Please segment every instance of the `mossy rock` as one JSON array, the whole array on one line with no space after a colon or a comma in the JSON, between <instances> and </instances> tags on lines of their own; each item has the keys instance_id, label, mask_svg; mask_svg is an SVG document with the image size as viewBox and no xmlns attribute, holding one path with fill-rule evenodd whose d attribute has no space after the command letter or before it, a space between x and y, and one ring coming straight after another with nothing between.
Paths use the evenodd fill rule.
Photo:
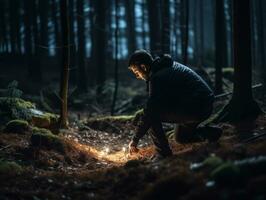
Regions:
<instances>
[{"instance_id":1,"label":"mossy rock","mask_svg":"<svg viewBox=\"0 0 266 200\"><path fill-rule=\"evenodd\" d=\"M223 163L223 160L219 157L215 156L211 156L207 158L203 161L203 166L209 167L213 169L217 167Z\"/></svg>"},{"instance_id":2,"label":"mossy rock","mask_svg":"<svg viewBox=\"0 0 266 200\"><path fill-rule=\"evenodd\" d=\"M43 147L43 148L55 150L62 153L65 153L65 146L64 142L60 137L53 134L49 130L42 128L35 128L37 127L33 128L33 132L30 140L33 147Z\"/></svg>"},{"instance_id":3,"label":"mossy rock","mask_svg":"<svg viewBox=\"0 0 266 200\"><path fill-rule=\"evenodd\" d=\"M20 133L24 133L29 130L29 123L27 121L23 120L12 120L7 123L4 131L7 132Z\"/></svg>"},{"instance_id":4,"label":"mossy rock","mask_svg":"<svg viewBox=\"0 0 266 200\"><path fill-rule=\"evenodd\" d=\"M35 108L35 105L28 101L22 100L24 99L16 98L4 97L0 97L0 116L1 120L0 124L6 124L8 121L16 119L30 120L32 116L32 114L30 110L31 109Z\"/></svg>"},{"instance_id":5,"label":"mossy rock","mask_svg":"<svg viewBox=\"0 0 266 200\"><path fill-rule=\"evenodd\" d=\"M0 175L5 175L9 176L12 175L16 175L20 174L23 170L21 166L15 162L4 161L0 161Z\"/></svg>"},{"instance_id":6,"label":"mossy rock","mask_svg":"<svg viewBox=\"0 0 266 200\"><path fill-rule=\"evenodd\" d=\"M31 124L34 126L41 128L45 128L52 129L57 125L59 120L59 116L51 113L44 113L35 109L31 111L34 113L39 112L38 114L34 114L31 119Z\"/></svg>"},{"instance_id":7,"label":"mossy rock","mask_svg":"<svg viewBox=\"0 0 266 200\"><path fill-rule=\"evenodd\" d=\"M230 162L226 162L213 170L210 175L212 179L218 183L218 184L222 184L224 185L229 184L233 184L237 182L241 182L240 177L240 170L237 166Z\"/></svg>"}]
</instances>

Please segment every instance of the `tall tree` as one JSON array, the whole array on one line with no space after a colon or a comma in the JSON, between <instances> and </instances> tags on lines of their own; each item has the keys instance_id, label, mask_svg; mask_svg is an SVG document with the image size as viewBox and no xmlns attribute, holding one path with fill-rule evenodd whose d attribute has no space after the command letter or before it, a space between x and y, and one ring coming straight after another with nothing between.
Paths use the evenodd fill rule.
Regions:
<instances>
[{"instance_id":1,"label":"tall tree","mask_svg":"<svg viewBox=\"0 0 266 200\"><path fill-rule=\"evenodd\" d=\"M6 53L8 51L8 47L7 30L6 20L5 11L6 5L6 1L0 1L0 21L1 19L0 23L1 27L0 25L1 31L0 42L2 51Z\"/></svg>"},{"instance_id":2,"label":"tall tree","mask_svg":"<svg viewBox=\"0 0 266 200\"><path fill-rule=\"evenodd\" d=\"M118 88L119 84L118 69L119 65L118 67L118 45L119 27L119 21L118 6L119 8L118 0L115 0L115 70L114 75L115 75L114 79L115 83L115 87L114 91L112 104L111 107L111 115L114 115L115 111L116 102L117 98Z\"/></svg>"},{"instance_id":3,"label":"tall tree","mask_svg":"<svg viewBox=\"0 0 266 200\"><path fill-rule=\"evenodd\" d=\"M262 80L263 86L266 90L266 85L265 87L266 81L266 71L265 52L265 25L263 13L266 12L262 9L264 9L263 5L263 1L261 0L259 0L257 6L257 21L258 39L258 47L260 54L260 70L262 73L261 78L262 76Z\"/></svg>"},{"instance_id":4,"label":"tall tree","mask_svg":"<svg viewBox=\"0 0 266 200\"><path fill-rule=\"evenodd\" d=\"M133 0L126 0L125 3L126 14L127 22L127 35L128 35L127 39L129 50L129 54L133 53L136 49L136 42L135 25L135 8L134 10L135 5L135 1Z\"/></svg>"},{"instance_id":5,"label":"tall tree","mask_svg":"<svg viewBox=\"0 0 266 200\"><path fill-rule=\"evenodd\" d=\"M216 9L215 20L215 94L219 94L223 92L222 73L222 68L227 66L227 42L226 31L225 14L224 5L224 0L216 0L216 6L215 4Z\"/></svg>"},{"instance_id":6,"label":"tall tree","mask_svg":"<svg viewBox=\"0 0 266 200\"><path fill-rule=\"evenodd\" d=\"M49 1L47 1L39 0L39 4L40 22L40 44L38 45L44 46L40 48L40 55L41 57L45 57L49 55L48 54L47 48L43 48L48 46L48 15Z\"/></svg>"},{"instance_id":7,"label":"tall tree","mask_svg":"<svg viewBox=\"0 0 266 200\"><path fill-rule=\"evenodd\" d=\"M40 32L38 20L39 17L38 12L38 1L36 0L28 0L30 5L30 9L32 10L32 21L31 19L32 24L31 24L33 35L33 51L32 60L28 70L29 72L29 78L30 80L39 84L42 82L42 70L40 60L40 48L41 50L40 43Z\"/></svg>"},{"instance_id":8,"label":"tall tree","mask_svg":"<svg viewBox=\"0 0 266 200\"><path fill-rule=\"evenodd\" d=\"M58 20L59 22L57 15L58 11L57 6L58 8L57 4L57 1L55 0L51 0L51 4L52 20L54 28L55 42L54 46L59 47L61 44L61 39L59 25ZM56 52L55 50L56 56L60 56L61 54L61 50L60 48L56 48Z\"/></svg>"},{"instance_id":9,"label":"tall tree","mask_svg":"<svg viewBox=\"0 0 266 200\"><path fill-rule=\"evenodd\" d=\"M162 53L161 38L161 31L162 27L160 11L160 0L147 0L148 6L149 29L150 41L150 50L153 55L157 55L161 53Z\"/></svg>"},{"instance_id":10,"label":"tall tree","mask_svg":"<svg viewBox=\"0 0 266 200\"><path fill-rule=\"evenodd\" d=\"M61 74L60 95L61 100L60 119L60 127L63 128L67 128L68 122L68 111L67 107L68 91L68 85L69 69L70 49L69 45L70 43L69 24L69 20L68 5L69 1L67 0L60 0L60 13L61 19L62 39L62 44L63 48L62 53L62 59Z\"/></svg>"},{"instance_id":11,"label":"tall tree","mask_svg":"<svg viewBox=\"0 0 266 200\"><path fill-rule=\"evenodd\" d=\"M205 48L204 31L204 5L205 1L204 0L200 0L198 1L199 3L199 7L200 11L199 13L200 17L199 15L200 25L200 30L199 39L200 43L199 47L200 47L199 61L198 65L201 66L205 65L204 64L204 58Z\"/></svg>"},{"instance_id":12,"label":"tall tree","mask_svg":"<svg viewBox=\"0 0 266 200\"><path fill-rule=\"evenodd\" d=\"M84 18L85 20L84 13L84 0L77 0L77 16L78 34L78 47L77 51L78 59L78 88L79 92L86 92L87 90L87 73L85 65L85 57L86 53L85 46L85 27Z\"/></svg>"},{"instance_id":13,"label":"tall tree","mask_svg":"<svg viewBox=\"0 0 266 200\"><path fill-rule=\"evenodd\" d=\"M142 43L143 49L146 49L146 32L145 27L146 19L145 21L146 17L146 0L143 0L141 5L142 9L141 26L142 24Z\"/></svg>"},{"instance_id":14,"label":"tall tree","mask_svg":"<svg viewBox=\"0 0 266 200\"><path fill-rule=\"evenodd\" d=\"M181 0L181 8L180 6L181 12L180 16L181 18L180 20L181 24L180 29L181 29L182 49L182 59L184 64L186 65L188 61L188 49L189 31L189 0Z\"/></svg>"},{"instance_id":15,"label":"tall tree","mask_svg":"<svg viewBox=\"0 0 266 200\"><path fill-rule=\"evenodd\" d=\"M76 2L75 0L71 0L70 2L69 0L69 17L70 39L70 52L71 50L70 57L70 67L69 82L73 84L76 84L78 79L77 70L78 72L76 65L76 49L75 38L75 34L74 25L76 21L76 16L78 17L82 17L84 16L75 15L74 14L75 2Z\"/></svg>"},{"instance_id":16,"label":"tall tree","mask_svg":"<svg viewBox=\"0 0 266 200\"><path fill-rule=\"evenodd\" d=\"M232 98L229 102L219 114L215 121L239 121L248 118L256 118L261 112L261 110L256 102L253 97L252 92L251 83L252 85L251 64L251 34L250 11L250 0L233 0L233 22L234 56L234 86Z\"/></svg>"},{"instance_id":17,"label":"tall tree","mask_svg":"<svg viewBox=\"0 0 266 200\"><path fill-rule=\"evenodd\" d=\"M19 18L20 20L19 13L20 1L18 0L10 0L9 3L9 18L10 26L9 24L10 30L10 34L9 32L11 43L11 52L14 54L20 53L21 48L20 37L20 31L19 26L20 28Z\"/></svg>"},{"instance_id":18,"label":"tall tree","mask_svg":"<svg viewBox=\"0 0 266 200\"><path fill-rule=\"evenodd\" d=\"M102 96L103 88L105 83L106 77L105 61L106 55L106 24L106 16L107 0L95 0L93 1L94 13L94 18L93 39L92 56L94 68L96 69L97 98L98 101L102 101Z\"/></svg>"},{"instance_id":19,"label":"tall tree","mask_svg":"<svg viewBox=\"0 0 266 200\"><path fill-rule=\"evenodd\" d=\"M162 41L162 49L163 53L170 53L170 20L170 11L169 0L163 0L162 2L161 0L162 6L162 13L161 18L162 16Z\"/></svg>"}]
</instances>

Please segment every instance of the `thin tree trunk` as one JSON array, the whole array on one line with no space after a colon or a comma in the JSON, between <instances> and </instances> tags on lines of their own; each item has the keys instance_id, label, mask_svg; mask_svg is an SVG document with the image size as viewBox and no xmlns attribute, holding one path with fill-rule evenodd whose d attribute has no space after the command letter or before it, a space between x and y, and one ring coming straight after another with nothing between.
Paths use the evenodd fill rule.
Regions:
<instances>
[{"instance_id":1,"label":"thin tree trunk","mask_svg":"<svg viewBox=\"0 0 266 200\"><path fill-rule=\"evenodd\" d=\"M202 0L199 0L200 16L199 15L200 21L200 50L199 61L199 65L201 68L204 64L204 58L205 50L204 31L204 2L206 1Z\"/></svg>"},{"instance_id":2,"label":"thin tree trunk","mask_svg":"<svg viewBox=\"0 0 266 200\"><path fill-rule=\"evenodd\" d=\"M263 14L263 4L262 0L259 0L258 4L258 8L257 13L258 13L257 20L258 18L257 23L258 37L259 51L261 56L260 63L260 70L262 74L261 76L262 78L263 88L266 89L266 85L265 87L266 81L266 72L265 64L266 66L265 59L265 45L264 47L265 42L265 38L264 26L265 26Z\"/></svg>"},{"instance_id":3,"label":"thin tree trunk","mask_svg":"<svg viewBox=\"0 0 266 200\"><path fill-rule=\"evenodd\" d=\"M46 47L48 46L48 15L49 1L45 0L46 1L40 0L39 3L40 22L40 45ZM46 57L48 56L48 52L47 48L40 48L40 56L42 57Z\"/></svg>"},{"instance_id":4,"label":"thin tree trunk","mask_svg":"<svg viewBox=\"0 0 266 200\"><path fill-rule=\"evenodd\" d=\"M119 84L118 69L118 45L119 23L118 6L118 0L115 0L115 22L116 26L115 31L115 73L114 71L115 78L114 76L115 83L115 87L114 91L112 104L111 109L111 115L114 115L115 111L115 109L117 98L118 88Z\"/></svg>"},{"instance_id":5,"label":"thin tree trunk","mask_svg":"<svg viewBox=\"0 0 266 200\"><path fill-rule=\"evenodd\" d=\"M60 90L61 103L60 116L60 127L63 128L67 128L68 124L68 112L67 108L68 88L69 66L70 53L69 42L70 44L69 23L68 4L68 0L60 0L60 7L62 36L62 43L63 47L62 54L62 65Z\"/></svg>"},{"instance_id":6,"label":"thin tree trunk","mask_svg":"<svg viewBox=\"0 0 266 200\"><path fill-rule=\"evenodd\" d=\"M162 3L162 49L163 53L165 53L169 54L170 52L170 19L170 13L169 0L163 0Z\"/></svg>"},{"instance_id":7,"label":"thin tree trunk","mask_svg":"<svg viewBox=\"0 0 266 200\"><path fill-rule=\"evenodd\" d=\"M29 0L31 5L32 13L32 28L34 45L33 52L32 60L30 65L29 66L29 79L34 82L37 83L41 83L42 81L42 72L40 60L40 38L38 22L38 14L37 9L38 7L37 0Z\"/></svg>"},{"instance_id":8,"label":"thin tree trunk","mask_svg":"<svg viewBox=\"0 0 266 200\"><path fill-rule=\"evenodd\" d=\"M61 45L61 38L60 33L58 20L57 15L57 10L58 12L56 0L51 0L52 19L52 20L54 27L55 42L55 46L58 47ZM56 52L55 50L56 55L54 55L58 58L60 55L61 57L61 48L56 48Z\"/></svg>"},{"instance_id":9,"label":"thin tree trunk","mask_svg":"<svg viewBox=\"0 0 266 200\"><path fill-rule=\"evenodd\" d=\"M251 67L252 63L251 58L251 35L250 12L250 0L233 0L233 27L234 49L234 86L233 93L232 97L230 101L219 114L215 121L240 121L246 119L253 119L257 117L261 112L261 110L256 102L253 98L251 85L252 83L252 74Z\"/></svg>"},{"instance_id":10,"label":"thin tree trunk","mask_svg":"<svg viewBox=\"0 0 266 200\"><path fill-rule=\"evenodd\" d=\"M158 0L147 0L148 6L149 27L150 43L150 50L152 55L159 55L161 52L162 54L161 39L161 31L162 27L160 11L160 1Z\"/></svg>"},{"instance_id":11,"label":"thin tree trunk","mask_svg":"<svg viewBox=\"0 0 266 200\"><path fill-rule=\"evenodd\" d=\"M84 0L77 0L77 15L78 33L78 53L77 51L78 59L78 88L79 92L83 93L87 91L87 73L85 65L85 54L86 56L85 49L85 32L84 13L84 9L83 4L84 6Z\"/></svg>"},{"instance_id":12,"label":"thin tree trunk","mask_svg":"<svg viewBox=\"0 0 266 200\"><path fill-rule=\"evenodd\" d=\"M20 44L20 40L18 38L20 37L19 30L20 25L19 22L19 9L20 1L18 0L9 0L9 17L10 27L9 32L10 30L9 36L10 34L11 50L12 54L16 54L20 53L19 48Z\"/></svg>"},{"instance_id":13,"label":"thin tree trunk","mask_svg":"<svg viewBox=\"0 0 266 200\"><path fill-rule=\"evenodd\" d=\"M135 25L135 12L134 5L135 7L135 2L131 0L126 0L125 3L126 14L127 20L127 30L128 40L127 38L129 50L129 54L132 54L136 49L136 42Z\"/></svg>"},{"instance_id":14,"label":"thin tree trunk","mask_svg":"<svg viewBox=\"0 0 266 200\"><path fill-rule=\"evenodd\" d=\"M93 49L92 56L94 67L96 70L96 77L97 91L96 89L97 97L97 101L100 102L103 100L102 95L103 90L106 78L105 62L106 54L106 15L107 1L105 0L94 0L93 3L95 12L94 21L95 19L93 38Z\"/></svg>"},{"instance_id":15,"label":"thin tree trunk","mask_svg":"<svg viewBox=\"0 0 266 200\"><path fill-rule=\"evenodd\" d=\"M223 93L222 70L223 67L227 67L227 47L226 26L225 19L224 4L224 0L216 0L216 4L215 27L215 94L219 94Z\"/></svg>"},{"instance_id":16,"label":"thin tree trunk","mask_svg":"<svg viewBox=\"0 0 266 200\"><path fill-rule=\"evenodd\" d=\"M7 53L8 49L7 31L6 22L5 11L6 7L6 3L5 1L1 1L0 4L0 13L1 23L0 21L1 27L1 36L0 36L2 51L6 53Z\"/></svg>"},{"instance_id":17,"label":"thin tree trunk","mask_svg":"<svg viewBox=\"0 0 266 200\"><path fill-rule=\"evenodd\" d=\"M180 18L181 26L181 30L182 48L182 56L183 64L185 64L186 65L188 61L188 42L189 36L188 38L189 24L189 0L181 0L181 20Z\"/></svg>"},{"instance_id":18,"label":"thin tree trunk","mask_svg":"<svg viewBox=\"0 0 266 200\"><path fill-rule=\"evenodd\" d=\"M146 49L146 39L145 41L146 37L145 25L145 21L146 8L145 4L146 6L145 0L143 0L142 5L142 20L141 18L142 26L142 41L143 49Z\"/></svg>"}]
</instances>

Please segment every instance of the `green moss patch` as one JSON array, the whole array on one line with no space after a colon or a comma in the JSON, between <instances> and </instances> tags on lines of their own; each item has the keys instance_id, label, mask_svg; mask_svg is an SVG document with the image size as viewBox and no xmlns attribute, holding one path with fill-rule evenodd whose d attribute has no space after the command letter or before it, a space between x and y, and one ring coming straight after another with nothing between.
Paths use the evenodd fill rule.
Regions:
<instances>
[{"instance_id":1,"label":"green moss patch","mask_svg":"<svg viewBox=\"0 0 266 200\"><path fill-rule=\"evenodd\" d=\"M28 129L29 131L29 123L27 121L23 120L12 120L7 123L4 131L7 132L21 133L25 133Z\"/></svg>"},{"instance_id":2,"label":"green moss patch","mask_svg":"<svg viewBox=\"0 0 266 200\"><path fill-rule=\"evenodd\" d=\"M42 128L35 128L37 127L33 128L33 133L30 140L33 147L38 147L55 150L62 153L65 153L65 147L64 142L60 137L53 134L49 130Z\"/></svg>"},{"instance_id":3,"label":"green moss patch","mask_svg":"<svg viewBox=\"0 0 266 200\"><path fill-rule=\"evenodd\" d=\"M18 119L28 120L31 119L32 115L30 109L35 108L35 105L30 102L24 100L19 98L1 97L0 98L0 116L1 120L0 123L5 124L9 121L11 120Z\"/></svg>"},{"instance_id":4,"label":"green moss patch","mask_svg":"<svg viewBox=\"0 0 266 200\"><path fill-rule=\"evenodd\" d=\"M0 175L6 175L8 176L12 175L16 175L20 174L23 170L21 166L18 164L14 162L4 161L0 161Z\"/></svg>"}]
</instances>

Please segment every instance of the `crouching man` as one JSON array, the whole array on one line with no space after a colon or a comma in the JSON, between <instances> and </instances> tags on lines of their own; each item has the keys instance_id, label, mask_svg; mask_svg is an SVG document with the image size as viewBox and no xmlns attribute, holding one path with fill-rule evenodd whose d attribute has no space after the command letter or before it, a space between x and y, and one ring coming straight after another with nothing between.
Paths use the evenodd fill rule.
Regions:
<instances>
[{"instance_id":1,"label":"crouching man","mask_svg":"<svg viewBox=\"0 0 266 200\"><path fill-rule=\"evenodd\" d=\"M204 80L195 72L189 68L179 63L172 60L171 56L166 55L153 59L151 55L145 50L137 50L131 56L129 62L129 68L135 75L139 79L145 80L148 85L149 95L146 105L144 109L144 113L142 117L136 132L129 145L129 149L130 153L138 152L137 146L140 139L141 139L148 131L152 138L158 154L157 157L165 157L173 155L162 127L162 122L177 123L175 130L175 137L178 142L195 142L203 139L207 139L210 141L216 141L221 136L222 130L214 127L198 127L198 125L210 116L213 108L214 96L213 92Z\"/></svg>"}]
</instances>

